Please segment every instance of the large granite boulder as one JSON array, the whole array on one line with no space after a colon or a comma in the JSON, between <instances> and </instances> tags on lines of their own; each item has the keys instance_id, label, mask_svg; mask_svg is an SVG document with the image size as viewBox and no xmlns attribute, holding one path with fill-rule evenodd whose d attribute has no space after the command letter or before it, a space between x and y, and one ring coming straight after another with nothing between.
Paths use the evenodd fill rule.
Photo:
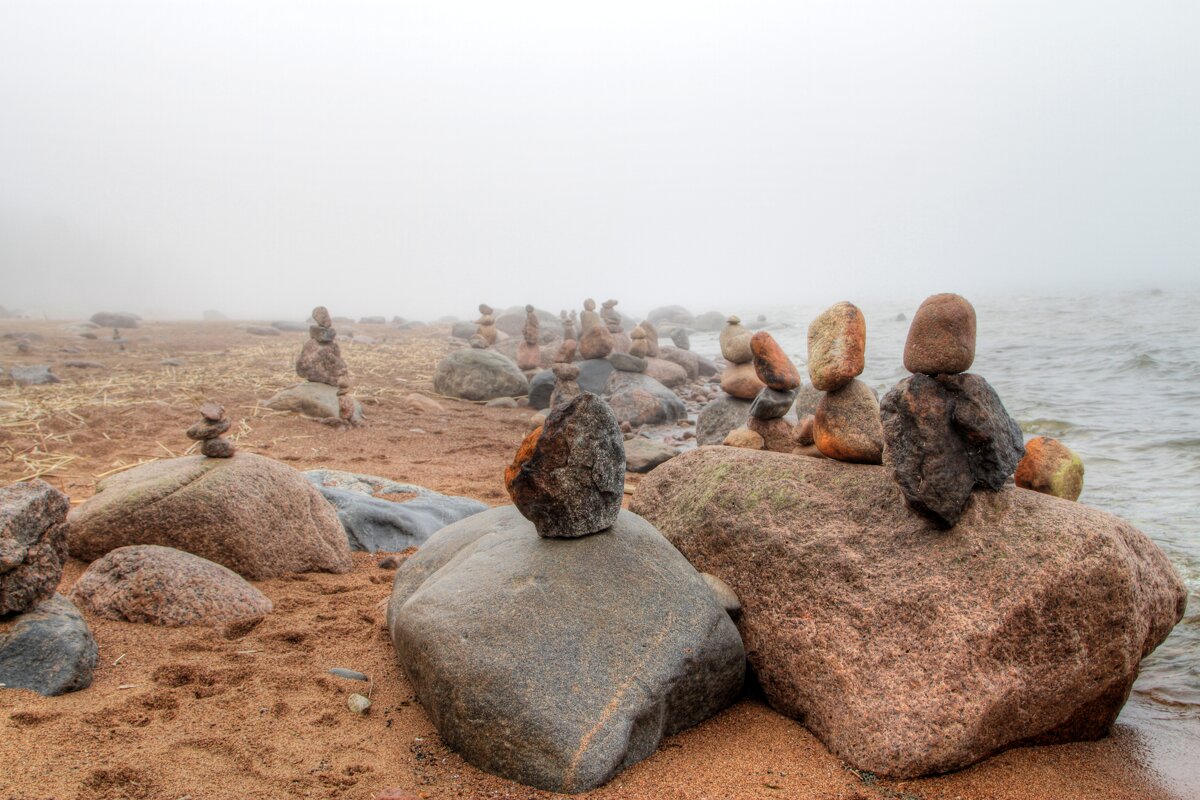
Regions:
<instances>
[{"instance_id":1,"label":"large granite boulder","mask_svg":"<svg viewBox=\"0 0 1200 800\"><path fill-rule=\"evenodd\" d=\"M320 382L306 381L278 392L263 404L272 410L293 412L315 419L335 419L340 417L340 399L337 393L337 387ZM354 411L350 421L359 423L363 418L361 403L353 399Z\"/></svg>"},{"instance_id":2,"label":"large granite boulder","mask_svg":"<svg viewBox=\"0 0 1200 800\"><path fill-rule=\"evenodd\" d=\"M686 368L667 359L650 357L645 359L646 365L645 374L653 378L668 388L675 388L688 382L689 375Z\"/></svg>"},{"instance_id":3,"label":"large granite boulder","mask_svg":"<svg viewBox=\"0 0 1200 800\"><path fill-rule=\"evenodd\" d=\"M169 626L195 625L216 626L267 614L272 610L272 602L260 591L234 572L213 562L176 549L151 545L135 545L115 549L91 564L72 587L70 598L77 606L97 616L130 622Z\"/></svg>"},{"instance_id":4,"label":"large granite boulder","mask_svg":"<svg viewBox=\"0 0 1200 800\"><path fill-rule=\"evenodd\" d=\"M333 506L346 533L351 550L370 552L398 552L413 546L419 546L442 527L489 508L486 504L468 497L447 496L417 485L396 482L382 477L319 469L302 473Z\"/></svg>"},{"instance_id":5,"label":"large granite boulder","mask_svg":"<svg viewBox=\"0 0 1200 800\"><path fill-rule=\"evenodd\" d=\"M67 553L67 517L70 502L65 495L40 479L0 488L0 617L26 611L53 595L60 580Z\"/></svg>"},{"instance_id":6,"label":"large granite boulder","mask_svg":"<svg viewBox=\"0 0 1200 800\"><path fill-rule=\"evenodd\" d=\"M514 361L497 352L477 349L462 349L449 354L437 365L433 379L435 390L443 395L477 401L493 399L499 397L514 397L529 394L529 382Z\"/></svg>"},{"instance_id":7,"label":"large granite boulder","mask_svg":"<svg viewBox=\"0 0 1200 800\"><path fill-rule=\"evenodd\" d=\"M730 432L746 425L749 415L749 410L754 401L741 399L725 394L723 394L703 407L698 414L696 428L697 443L702 446L707 445L720 445Z\"/></svg>"},{"instance_id":8,"label":"large granite boulder","mask_svg":"<svg viewBox=\"0 0 1200 800\"><path fill-rule=\"evenodd\" d=\"M255 454L239 453L231 458L185 457L149 463L99 481L95 495L70 513L68 541L71 555L90 562L116 548L136 544L152 544L179 549L220 564L249 579L260 580L288 573L314 571L345 572L352 568L346 536L332 507L299 472L281 463Z\"/></svg>"},{"instance_id":9,"label":"large granite boulder","mask_svg":"<svg viewBox=\"0 0 1200 800\"><path fill-rule=\"evenodd\" d=\"M1106 734L1128 695L1141 659L1160 644L1185 611L1185 589L1166 556L1145 535L1115 516L1015 487L974 494L957 526L948 532L908 507L887 468L733 448L700 448L661 465L642 480L630 507L657 526L699 570L716 575L730 585L744 605L739 623L751 665L773 707L800 720L836 754L857 768L898 778L957 770L1014 745L1096 739Z\"/></svg>"},{"instance_id":10,"label":"large granite boulder","mask_svg":"<svg viewBox=\"0 0 1200 800\"><path fill-rule=\"evenodd\" d=\"M86 688L91 685L98 656L97 645L85 621L77 609L63 595L55 594L32 609L9 620L0 620L0 685L9 689L30 689L48 697Z\"/></svg>"},{"instance_id":11,"label":"large granite boulder","mask_svg":"<svg viewBox=\"0 0 1200 800\"><path fill-rule=\"evenodd\" d=\"M581 360L573 363L579 368L579 375L576 380L581 390L604 396L607 390L608 381L615 369L607 358ZM539 410L548 409L556 378L551 370L546 370L537 374L530 383L529 400L531 408Z\"/></svg>"},{"instance_id":12,"label":"large granite boulder","mask_svg":"<svg viewBox=\"0 0 1200 800\"><path fill-rule=\"evenodd\" d=\"M686 408L680 399L669 389L645 373L614 371L609 379L606 394L609 402L619 422L628 422L634 427L672 422L687 417Z\"/></svg>"},{"instance_id":13,"label":"large granite boulder","mask_svg":"<svg viewBox=\"0 0 1200 800\"><path fill-rule=\"evenodd\" d=\"M124 312L96 312L90 319L91 322L102 328L118 328L133 329L139 327L140 317L135 314Z\"/></svg>"},{"instance_id":14,"label":"large granite boulder","mask_svg":"<svg viewBox=\"0 0 1200 800\"><path fill-rule=\"evenodd\" d=\"M678 305L670 305L652 309L646 316L655 326L665 323L670 323L690 327L694 326L695 320L693 314L683 307Z\"/></svg>"},{"instance_id":15,"label":"large granite boulder","mask_svg":"<svg viewBox=\"0 0 1200 800\"><path fill-rule=\"evenodd\" d=\"M624 510L609 530L575 539L543 538L512 505L492 509L442 529L397 571L387 621L397 654L441 738L478 768L546 790L578 793L595 787L654 752L662 738L699 723L734 702L742 687L745 656L735 627L699 573L648 522Z\"/></svg>"}]
</instances>

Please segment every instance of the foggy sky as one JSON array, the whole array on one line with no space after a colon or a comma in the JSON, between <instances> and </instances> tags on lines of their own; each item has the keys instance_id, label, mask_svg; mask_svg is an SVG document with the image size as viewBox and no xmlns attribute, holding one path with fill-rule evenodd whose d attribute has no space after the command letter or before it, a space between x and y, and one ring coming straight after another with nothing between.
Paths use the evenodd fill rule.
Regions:
<instances>
[{"instance_id":1,"label":"foggy sky","mask_svg":"<svg viewBox=\"0 0 1200 800\"><path fill-rule=\"evenodd\" d=\"M619 297L631 311L670 302L705 308L922 296L935 291L986 294L1200 284L1200 5L1193 0L1128 2L648 2L125 2L0 0L0 304L61 317L111 308L193 318L208 307L236 317L303 317L316 302L348 315L470 315L478 302L566 307L587 297Z\"/></svg>"}]
</instances>

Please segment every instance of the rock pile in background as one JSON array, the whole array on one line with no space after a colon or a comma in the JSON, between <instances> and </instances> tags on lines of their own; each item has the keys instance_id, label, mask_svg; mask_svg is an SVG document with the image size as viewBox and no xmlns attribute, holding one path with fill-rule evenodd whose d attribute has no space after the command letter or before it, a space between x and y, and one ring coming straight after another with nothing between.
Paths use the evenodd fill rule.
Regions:
<instances>
[{"instance_id":1,"label":"rock pile in background","mask_svg":"<svg viewBox=\"0 0 1200 800\"><path fill-rule=\"evenodd\" d=\"M480 316L476 323L477 327L476 334L483 342L485 347L495 345L499 338L499 333L495 325L494 309L490 306L486 304L480 304L478 308Z\"/></svg>"},{"instance_id":2,"label":"rock pile in background","mask_svg":"<svg viewBox=\"0 0 1200 800\"><path fill-rule=\"evenodd\" d=\"M264 403L273 410L290 411L318 419L342 420L346 424L358 424L363 419L361 404L350 395L351 382L347 365L342 357L329 311L323 305L312 309L313 324L308 329L310 338L303 346L295 364L296 372L305 382L281 391Z\"/></svg>"},{"instance_id":3,"label":"rock pile in background","mask_svg":"<svg viewBox=\"0 0 1200 800\"><path fill-rule=\"evenodd\" d=\"M516 359L517 367L526 372L538 370L541 365L542 353L539 345L540 335L540 322L533 305L525 305L526 316L522 331L523 340L517 350Z\"/></svg>"},{"instance_id":4,"label":"rock pile in background","mask_svg":"<svg viewBox=\"0 0 1200 800\"><path fill-rule=\"evenodd\" d=\"M628 353L631 343L631 338L623 331L621 316L614 308L619 302L613 298L603 302L600 314L602 321L612 338L614 352Z\"/></svg>"},{"instance_id":5,"label":"rock pile in background","mask_svg":"<svg viewBox=\"0 0 1200 800\"><path fill-rule=\"evenodd\" d=\"M851 303L840 302L822 312L811 324L808 331L809 373L815 387L825 392L818 403L814 416L812 439L818 450L827 457L843 461L872 464L882 464L884 441L878 401L873 391L858 379L865 366L866 330L865 319L861 311Z\"/></svg>"},{"instance_id":6,"label":"rock pile in background","mask_svg":"<svg viewBox=\"0 0 1200 800\"><path fill-rule=\"evenodd\" d=\"M753 400L765 385L758 378L753 365L753 352L751 348L752 333L741 325L740 319L736 316L730 316L719 338L722 356L730 364L721 372L721 389L730 396L744 400Z\"/></svg>"}]
</instances>

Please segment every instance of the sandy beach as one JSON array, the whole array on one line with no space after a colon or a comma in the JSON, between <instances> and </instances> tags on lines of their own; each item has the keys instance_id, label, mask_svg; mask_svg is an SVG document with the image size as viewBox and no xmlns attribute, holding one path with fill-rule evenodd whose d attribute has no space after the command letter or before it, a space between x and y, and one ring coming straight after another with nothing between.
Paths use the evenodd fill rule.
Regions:
<instances>
[{"instance_id":1,"label":"sandy beach","mask_svg":"<svg viewBox=\"0 0 1200 800\"><path fill-rule=\"evenodd\" d=\"M94 684L86 690L51 699L20 690L0 693L1 798L214 798L259 797L370 798L392 787L423 797L545 798L555 796L495 777L474 768L442 744L396 660L382 621L394 571L376 566L382 556L356 553L350 574L298 574L255 584L274 602L274 611L257 625L169 629L87 617L101 651ZM413 392L432 396L433 365L451 348L445 327L402 332L385 326L352 326L378 341L343 348L369 423L361 428L341 429L258 407L258 402L295 381L292 364L304 333L256 338L231 323L149 323L128 333L129 350L119 353L110 341L80 339L50 322L10 321L0 331L36 332L33 351L8 360L12 363L51 363L64 383L39 387L0 387L0 477L5 483L39 475L78 503L92 495L97 478L141 462L180 455L193 444L183 434L201 400L214 398L228 409L239 449L268 456L300 469L323 467L379 475L499 505L507 502L502 473L528 428L531 410L490 408L464 401L437 397L441 412L416 413L404 401ZM847 767L799 724L772 711L752 688L740 702L711 720L664 741L658 752L587 796L601 798L1048 798L1173 798L1155 778L1136 732L1120 723L1104 741L1011 750L958 773L912 781L888 781ZM349 712L345 698L365 685L327 674L335 666L367 673L372 707L364 717ZM59 586L66 593L87 565L72 559ZM63 367L67 360L97 361L102 368Z\"/></svg>"}]
</instances>

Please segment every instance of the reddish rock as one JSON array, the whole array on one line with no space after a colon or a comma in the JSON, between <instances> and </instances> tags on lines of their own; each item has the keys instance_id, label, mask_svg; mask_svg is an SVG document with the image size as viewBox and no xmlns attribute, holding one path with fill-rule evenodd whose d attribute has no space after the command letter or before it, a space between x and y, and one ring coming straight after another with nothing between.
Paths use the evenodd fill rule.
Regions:
<instances>
[{"instance_id":1,"label":"reddish rock","mask_svg":"<svg viewBox=\"0 0 1200 800\"><path fill-rule=\"evenodd\" d=\"M907 507L887 469L741 449L708 447L681 454L643 478L629 506L657 527L698 570L718 576L734 590L744 606L738 623L750 662L772 707L801 721L835 754L857 769L903 778L957 770L1014 745L1096 739L1106 734L1129 693L1141 660L1160 644L1184 613L1187 591L1165 555L1139 530L1111 515L1010 486L995 493L978 493L955 529L947 533Z\"/></svg>"},{"instance_id":2,"label":"reddish rock","mask_svg":"<svg viewBox=\"0 0 1200 800\"><path fill-rule=\"evenodd\" d=\"M221 564L249 579L260 580L288 573L314 571L345 572L352 568L347 537L331 504L297 471L277 461L254 454L242 453L226 460L192 456L149 463L99 481L96 494L70 513L68 540L71 555L90 562L117 548L137 544L152 544L179 549Z\"/></svg>"},{"instance_id":3,"label":"reddish rock","mask_svg":"<svg viewBox=\"0 0 1200 800\"><path fill-rule=\"evenodd\" d=\"M788 391L798 388L800 384L800 374L795 366L770 333L764 331L754 334L751 338L751 347L754 367L758 378L767 386L778 391Z\"/></svg>"},{"instance_id":4,"label":"reddish rock","mask_svg":"<svg viewBox=\"0 0 1200 800\"><path fill-rule=\"evenodd\" d=\"M813 440L819 451L833 460L870 464L882 464L884 440L879 404L868 386L861 381L853 380L848 384L834 392L826 393L818 403L813 423Z\"/></svg>"},{"instance_id":5,"label":"reddish rock","mask_svg":"<svg viewBox=\"0 0 1200 800\"><path fill-rule=\"evenodd\" d=\"M231 570L200 557L172 548L148 545L119 547L91 564L75 584L69 598L81 608L103 618L167 626L201 625L215 626L264 615L272 610L271 600Z\"/></svg>"},{"instance_id":6,"label":"reddish rock","mask_svg":"<svg viewBox=\"0 0 1200 800\"><path fill-rule=\"evenodd\" d=\"M753 400L765 386L756 374L753 364L749 363L737 363L726 367L722 372L720 385L723 391L733 397L745 400Z\"/></svg>"},{"instance_id":7,"label":"reddish rock","mask_svg":"<svg viewBox=\"0 0 1200 800\"><path fill-rule=\"evenodd\" d=\"M796 440L799 445L804 446L810 446L815 444L815 435L814 431L815 423L815 416L810 414L803 417L799 422L796 428Z\"/></svg>"},{"instance_id":8,"label":"reddish rock","mask_svg":"<svg viewBox=\"0 0 1200 800\"><path fill-rule=\"evenodd\" d=\"M232 424L230 420L226 419L211 420L206 418L190 427L186 432L187 437L196 441L202 441L216 438L227 432L231 428Z\"/></svg>"},{"instance_id":9,"label":"reddish rock","mask_svg":"<svg viewBox=\"0 0 1200 800\"><path fill-rule=\"evenodd\" d=\"M651 320L645 320L640 325L646 335L647 349L647 356L651 358L657 358L661 357L661 351L657 331Z\"/></svg>"},{"instance_id":10,"label":"reddish rock","mask_svg":"<svg viewBox=\"0 0 1200 800\"><path fill-rule=\"evenodd\" d=\"M861 374L865 366L866 329L865 318L860 310L850 302L840 302L823 311L810 325L808 331L808 370L814 386L821 391L834 391L844 386Z\"/></svg>"},{"instance_id":11,"label":"reddish rock","mask_svg":"<svg viewBox=\"0 0 1200 800\"><path fill-rule=\"evenodd\" d=\"M913 373L930 375L962 373L969 369L973 362L976 344L976 315L973 306L962 296L947 293L934 295L926 299L917 310L910 326L904 352L904 367Z\"/></svg>"},{"instance_id":12,"label":"reddish rock","mask_svg":"<svg viewBox=\"0 0 1200 800\"><path fill-rule=\"evenodd\" d=\"M204 419L212 422L218 422L225 419L225 409L220 404L210 401L205 401L199 407L199 411Z\"/></svg>"},{"instance_id":13,"label":"reddish rock","mask_svg":"<svg viewBox=\"0 0 1200 800\"><path fill-rule=\"evenodd\" d=\"M324 328L328 328L332 327L333 323L332 317L326 307L322 306L317 306L312 311L311 316L316 325Z\"/></svg>"},{"instance_id":14,"label":"reddish rock","mask_svg":"<svg viewBox=\"0 0 1200 800\"><path fill-rule=\"evenodd\" d=\"M60 579L67 554L67 517L69 501L66 495L39 479L0 487L0 617L25 612L53 596Z\"/></svg>"},{"instance_id":15,"label":"reddish rock","mask_svg":"<svg viewBox=\"0 0 1200 800\"><path fill-rule=\"evenodd\" d=\"M795 446L794 437L794 426L785 419L777 418L765 420L751 416L747 419L746 426L749 430L760 435L764 442L764 449L774 452L790 453Z\"/></svg>"},{"instance_id":16,"label":"reddish rock","mask_svg":"<svg viewBox=\"0 0 1200 800\"><path fill-rule=\"evenodd\" d=\"M340 353L338 342L322 343L310 338L303 346L295 365L296 373L307 380L337 386L340 379L348 375L348 368Z\"/></svg>"},{"instance_id":17,"label":"reddish rock","mask_svg":"<svg viewBox=\"0 0 1200 800\"><path fill-rule=\"evenodd\" d=\"M200 451L202 455L211 458L231 458L236 452L236 445L230 440L224 437L219 437L212 439L207 439L201 442Z\"/></svg>"},{"instance_id":18,"label":"reddish rock","mask_svg":"<svg viewBox=\"0 0 1200 800\"><path fill-rule=\"evenodd\" d=\"M688 376L687 371L683 366L661 358L647 358L645 373L667 387L672 388L680 386L688 382Z\"/></svg>"},{"instance_id":19,"label":"reddish rock","mask_svg":"<svg viewBox=\"0 0 1200 800\"><path fill-rule=\"evenodd\" d=\"M1015 470L1015 481L1017 486L1072 501L1077 500L1083 489L1084 469L1082 459L1059 441L1050 437L1038 436L1025 443L1025 454Z\"/></svg>"},{"instance_id":20,"label":"reddish rock","mask_svg":"<svg viewBox=\"0 0 1200 800\"><path fill-rule=\"evenodd\" d=\"M585 359L597 359L606 358L613 352L614 346L613 336L603 324L595 324L585 330L579 343L580 355Z\"/></svg>"},{"instance_id":21,"label":"reddish rock","mask_svg":"<svg viewBox=\"0 0 1200 800\"><path fill-rule=\"evenodd\" d=\"M534 523L540 536L550 538L576 538L604 530L614 523L623 501L626 460L618 421L609 406L596 395L584 393L550 411L543 426L527 436L505 474L506 487L520 513Z\"/></svg>"},{"instance_id":22,"label":"reddish rock","mask_svg":"<svg viewBox=\"0 0 1200 800\"><path fill-rule=\"evenodd\" d=\"M555 357L555 363L569 363L575 360L578 343L575 339L568 338L563 341Z\"/></svg>"},{"instance_id":23,"label":"reddish rock","mask_svg":"<svg viewBox=\"0 0 1200 800\"><path fill-rule=\"evenodd\" d=\"M526 341L522 341L517 348L516 361L518 368L525 370L535 370L540 368L541 364L541 349L538 344Z\"/></svg>"}]
</instances>

